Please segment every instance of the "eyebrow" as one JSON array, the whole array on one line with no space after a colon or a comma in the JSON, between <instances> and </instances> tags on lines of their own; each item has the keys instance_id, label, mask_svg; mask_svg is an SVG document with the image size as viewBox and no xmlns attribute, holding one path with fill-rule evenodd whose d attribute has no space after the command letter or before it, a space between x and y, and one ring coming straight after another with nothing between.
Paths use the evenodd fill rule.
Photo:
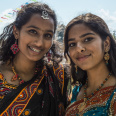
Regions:
<instances>
[{"instance_id":1,"label":"eyebrow","mask_svg":"<svg viewBox=\"0 0 116 116\"><path fill-rule=\"evenodd\" d=\"M34 28L40 30L41 30L41 29L33 25L31 25L26 28ZM54 33L54 31L50 30L46 30L44 31ZM42 31L43 31L43 30L42 29Z\"/></svg>"},{"instance_id":2,"label":"eyebrow","mask_svg":"<svg viewBox=\"0 0 116 116\"><path fill-rule=\"evenodd\" d=\"M74 38L70 38L69 40L68 38L68 43L70 41L74 41L75 39Z\"/></svg>"},{"instance_id":3,"label":"eyebrow","mask_svg":"<svg viewBox=\"0 0 116 116\"><path fill-rule=\"evenodd\" d=\"M84 37L88 35L96 35L93 33L86 33L82 35L81 34L80 38ZM69 42L70 41L74 41L76 39L73 38L71 38L67 41Z\"/></svg>"},{"instance_id":4,"label":"eyebrow","mask_svg":"<svg viewBox=\"0 0 116 116\"><path fill-rule=\"evenodd\" d=\"M96 35L93 33L86 33L82 35L81 34L80 38L84 37L88 35Z\"/></svg>"}]
</instances>

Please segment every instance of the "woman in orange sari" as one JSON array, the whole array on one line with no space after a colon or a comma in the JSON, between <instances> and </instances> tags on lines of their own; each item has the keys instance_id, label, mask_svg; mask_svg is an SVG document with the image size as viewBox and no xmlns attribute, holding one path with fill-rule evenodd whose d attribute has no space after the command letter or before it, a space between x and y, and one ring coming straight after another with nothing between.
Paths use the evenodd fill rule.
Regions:
<instances>
[{"instance_id":1,"label":"woman in orange sari","mask_svg":"<svg viewBox=\"0 0 116 116\"><path fill-rule=\"evenodd\" d=\"M69 58L70 59L71 67L71 71L73 80L73 84L79 83L77 87L76 85L73 90L72 95L71 104L67 107L65 116L112 116L116 115L116 45L115 41L112 36L107 25L104 21L104 20L94 14L88 13L76 17L69 22L66 28L64 37L65 49L65 56Z\"/></svg>"}]
</instances>

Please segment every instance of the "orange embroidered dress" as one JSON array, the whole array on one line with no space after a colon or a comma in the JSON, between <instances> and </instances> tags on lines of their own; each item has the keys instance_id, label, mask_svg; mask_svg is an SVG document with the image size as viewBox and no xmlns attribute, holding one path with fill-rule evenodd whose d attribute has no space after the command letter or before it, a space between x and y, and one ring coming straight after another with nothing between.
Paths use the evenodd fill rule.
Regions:
<instances>
[{"instance_id":1,"label":"orange embroidered dress","mask_svg":"<svg viewBox=\"0 0 116 116\"><path fill-rule=\"evenodd\" d=\"M66 99L64 95L66 95L66 86L64 82L66 78L64 78L64 70L62 65L58 66L60 67L54 68L53 68L52 72L49 67L44 66L44 67L40 76L36 75L33 79L28 82L25 82L17 87L9 84L5 81L2 74L0 72L0 116L43 116L63 116L64 105L65 106L66 105L64 100Z\"/></svg>"},{"instance_id":2,"label":"orange embroidered dress","mask_svg":"<svg viewBox=\"0 0 116 116\"><path fill-rule=\"evenodd\" d=\"M66 111L65 116L115 116L116 114L116 86L114 86L106 87L96 92L95 95L88 100L87 103L84 103L84 99L82 99L78 101L76 101L76 98L81 86L75 86L75 88L73 90L73 96L72 103L67 107Z\"/></svg>"}]
</instances>

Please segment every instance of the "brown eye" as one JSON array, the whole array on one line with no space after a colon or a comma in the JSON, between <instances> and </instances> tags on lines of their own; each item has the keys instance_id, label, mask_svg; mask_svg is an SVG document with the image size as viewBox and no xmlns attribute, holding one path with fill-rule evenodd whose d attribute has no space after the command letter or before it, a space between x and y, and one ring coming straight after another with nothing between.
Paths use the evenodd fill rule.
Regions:
<instances>
[{"instance_id":1,"label":"brown eye","mask_svg":"<svg viewBox=\"0 0 116 116\"><path fill-rule=\"evenodd\" d=\"M51 39L52 37L52 35L50 34L45 34L44 37L48 39Z\"/></svg>"},{"instance_id":2,"label":"brown eye","mask_svg":"<svg viewBox=\"0 0 116 116\"><path fill-rule=\"evenodd\" d=\"M74 43L71 43L70 42L69 47L73 47L77 44Z\"/></svg>"},{"instance_id":3,"label":"brown eye","mask_svg":"<svg viewBox=\"0 0 116 116\"><path fill-rule=\"evenodd\" d=\"M30 32L29 33L33 34L37 34L37 31L32 29L28 31Z\"/></svg>"},{"instance_id":4,"label":"brown eye","mask_svg":"<svg viewBox=\"0 0 116 116\"><path fill-rule=\"evenodd\" d=\"M85 39L84 38L84 42L88 42L94 39L91 37L89 37Z\"/></svg>"}]
</instances>

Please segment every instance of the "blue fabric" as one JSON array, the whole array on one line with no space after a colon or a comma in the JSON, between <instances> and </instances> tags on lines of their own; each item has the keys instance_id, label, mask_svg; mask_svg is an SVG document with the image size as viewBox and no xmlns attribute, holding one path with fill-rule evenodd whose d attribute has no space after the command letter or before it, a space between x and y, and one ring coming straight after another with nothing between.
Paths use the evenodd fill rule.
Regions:
<instances>
[{"instance_id":1,"label":"blue fabric","mask_svg":"<svg viewBox=\"0 0 116 116\"><path fill-rule=\"evenodd\" d=\"M109 116L109 115L108 112L109 114L108 110L109 112L110 103L113 97L114 93L115 91L116 93L116 88L112 93L108 100L106 104L106 106L96 107L92 108L82 115L85 116ZM72 96L71 103L75 102L78 94L80 90L81 86L75 86L73 90ZM75 115L78 116L79 116L79 114Z\"/></svg>"},{"instance_id":2,"label":"blue fabric","mask_svg":"<svg viewBox=\"0 0 116 116\"><path fill-rule=\"evenodd\" d=\"M75 102L78 94L82 86L82 85L78 86L75 86L73 89L72 94L71 103Z\"/></svg>"}]
</instances>

